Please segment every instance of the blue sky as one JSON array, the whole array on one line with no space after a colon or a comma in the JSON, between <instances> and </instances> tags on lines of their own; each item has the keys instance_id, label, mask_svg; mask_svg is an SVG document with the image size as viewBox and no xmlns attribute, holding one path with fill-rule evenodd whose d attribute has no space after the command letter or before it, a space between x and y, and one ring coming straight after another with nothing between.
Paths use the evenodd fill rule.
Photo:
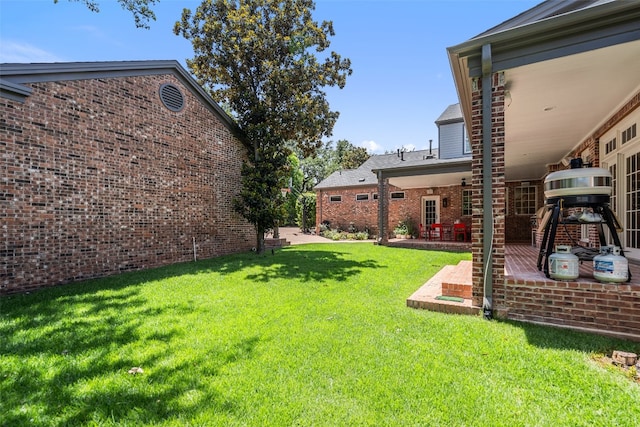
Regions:
<instances>
[{"instance_id":1,"label":"blue sky","mask_svg":"<svg viewBox=\"0 0 640 427\"><path fill-rule=\"evenodd\" d=\"M345 139L374 153L381 153L403 147L410 149L427 149L431 138L437 146L437 129L434 122L447 106L458 101L445 48L460 43L536 5L540 1L518 0L316 0L315 20L333 20L335 33L330 49L351 60L353 72L343 90L328 88L327 95L331 108L340 112L331 140ZM194 56L189 41L172 33L173 25L180 17L183 8L195 9L201 1L163 0L153 8L158 20L150 22L151 30L136 29L132 16L113 0L98 0L100 13L92 13L81 3L64 0L55 5L52 0L0 0L0 62L48 62L176 59L185 66L185 59Z\"/></svg>"}]
</instances>

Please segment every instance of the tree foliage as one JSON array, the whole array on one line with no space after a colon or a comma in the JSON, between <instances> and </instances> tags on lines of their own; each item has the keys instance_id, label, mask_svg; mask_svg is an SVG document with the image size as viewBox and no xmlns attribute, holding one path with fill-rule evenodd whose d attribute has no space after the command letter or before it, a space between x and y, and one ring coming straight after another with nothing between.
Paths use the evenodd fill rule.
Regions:
<instances>
[{"instance_id":1,"label":"tree foliage","mask_svg":"<svg viewBox=\"0 0 640 427\"><path fill-rule=\"evenodd\" d=\"M156 18L155 14L151 8L151 6L159 2L159 0L118 0L122 8L132 13L134 18L136 27L148 29L149 27L149 20L155 20ZM70 1L83 3L91 12L99 12L99 3L95 0L68 0ZM60 0L53 0L55 5Z\"/></svg>"},{"instance_id":2,"label":"tree foliage","mask_svg":"<svg viewBox=\"0 0 640 427\"><path fill-rule=\"evenodd\" d=\"M304 157L304 153L291 142L286 145L294 153L289 156L289 163L291 170L291 176L290 183L292 190L287 197L286 208L286 224L296 223L305 231L315 223L315 210L316 200L313 188L332 173L340 169L356 169L370 157L365 148L355 146L346 140L339 140L335 145L331 140L317 149L313 155Z\"/></svg>"},{"instance_id":3,"label":"tree foliage","mask_svg":"<svg viewBox=\"0 0 640 427\"><path fill-rule=\"evenodd\" d=\"M336 144L336 163L339 169L356 169L364 163L370 157L365 148L355 146L346 140L339 140Z\"/></svg>"},{"instance_id":4,"label":"tree foliage","mask_svg":"<svg viewBox=\"0 0 640 427\"><path fill-rule=\"evenodd\" d=\"M321 146L310 156L305 157L303 152L299 150L293 145L287 145L298 158L298 162L291 165L295 168L299 168L301 175L306 178L306 186L296 187L300 192L311 191L313 187L326 178L335 171L342 169L355 169L362 165L370 157L365 148L355 146L347 140L339 140L335 144L331 141L327 142Z\"/></svg>"},{"instance_id":5,"label":"tree foliage","mask_svg":"<svg viewBox=\"0 0 640 427\"><path fill-rule=\"evenodd\" d=\"M284 141L296 141L297 147L307 156L321 145L321 139L330 135L339 113L331 111L323 89L327 86L344 87L347 75L351 74L350 61L333 52L326 54L320 60L315 56L323 53L330 46L329 37L334 35L332 23L326 20L319 24L312 19L312 12L315 8L313 0L204 0L194 12L184 8L181 21L175 23L174 32L191 41L195 56L186 63L202 86L209 90L213 98L228 105L241 131L248 156L248 162L243 169L243 190L235 204L238 211L256 227L258 251L262 250L264 231L276 225L280 211L276 195L289 173L286 166L289 152Z\"/></svg>"}]
</instances>

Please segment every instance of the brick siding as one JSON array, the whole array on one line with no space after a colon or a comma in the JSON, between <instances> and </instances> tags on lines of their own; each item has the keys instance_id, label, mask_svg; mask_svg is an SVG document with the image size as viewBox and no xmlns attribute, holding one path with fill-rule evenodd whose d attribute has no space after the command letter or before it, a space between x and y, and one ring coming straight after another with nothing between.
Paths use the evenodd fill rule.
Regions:
<instances>
[{"instance_id":1,"label":"brick siding","mask_svg":"<svg viewBox=\"0 0 640 427\"><path fill-rule=\"evenodd\" d=\"M207 258L250 249L255 243L253 228L232 210L232 198L240 190L240 167L244 152L241 144L218 118L172 75L162 75L65 81L30 84L34 92L22 103L0 98L0 145L2 153L0 192L2 236L0 275L0 293L16 292L168 264L194 260L194 238L198 258ZM185 95L185 107L177 114L164 107L157 94L162 83L174 83Z\"/></svg>"},{"instance_id":2,"label":"brick siding","mask_svg":"<svg viewBox=\"0 0 640 427\"><path fill-rule=\"evenodd\" d=\"M504 286L499 286L496 290L497 294L503 296L503 300L498 309L505 312L501 315L512 319L555 324L564 326L620 333L637 337L640 330L640 308L637 303L640 299L640 286L628 284L612 284L554 281L540 281L509 279Z\"/></svg>"},{"instance_id":3,"label":"brick siding","mask_svg":"<svg viewBox=\"0 0 640 427\"><path fill-rule=\"evenodd\" d=\"M373 193L378 194L378 186L368 186L348 189L322 190L317 192L318 197L316 207L316 225L318 229L323 221L328 220L331 224L331 228L339 227L346 230L351 222L361 231L367 227L376 237L378 232L378 200L373 200ZM389 238L399 222L408 218L412 220L417 229L421 221L421 201L423 196L440 196L441 200L446 197L448 201L448 207L440 206L441 223L452 223L457 220L470 225L470 216L462 216L462 185L454 186L413 189L401 189L390 185L387 193L388 221ZM390 199L390 192L404 192L405 199ZM356 194L369 194L369 201L356 201ZM330 196L341 195L341 202L330 202Z\"/></svg>"}]
</instances>

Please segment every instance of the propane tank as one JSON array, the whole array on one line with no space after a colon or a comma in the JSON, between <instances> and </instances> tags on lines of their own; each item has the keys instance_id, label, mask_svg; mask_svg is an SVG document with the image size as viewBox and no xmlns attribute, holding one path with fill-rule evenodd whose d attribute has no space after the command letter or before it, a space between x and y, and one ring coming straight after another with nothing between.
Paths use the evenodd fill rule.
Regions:
<instances>
[{"instance_id":1,"label":"propane tank","mask_svg":"<svg viewBox=\"0 0 640 427\"><path fill-rule=\"evenodd\" d=\"M570 280L578 278L579 274L579 264L578 257L571 253L571 247L567 245L558 245L555 252L549 256L549 273L551 278L561 280Z\"/></svg>"},{"instance_id":2,"label":"propane tank","mask_svg":"<svg viewBox=\"0 0 640 427\"><path fill-rule=\"evenodd\" d=\"M621 283L628 280L628 260L624 257L620 255L620 247L616 246L602 246L600 249L600 255L595 256L593 260L593 275L596 280L607 283Z\"/></svg>"}]
</instances>

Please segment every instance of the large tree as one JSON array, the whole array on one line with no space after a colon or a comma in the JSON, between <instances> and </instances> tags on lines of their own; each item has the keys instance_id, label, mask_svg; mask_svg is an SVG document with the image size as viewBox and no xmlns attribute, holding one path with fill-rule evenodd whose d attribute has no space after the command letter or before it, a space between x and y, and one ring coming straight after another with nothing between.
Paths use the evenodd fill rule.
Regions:
<instances>
[{"instance_id":1,"label":"large tree","mask_svg":"<svg viewBox=\"0 0 640 427\"><path fill-rule=\"evenodd\" d=\"M332 23L326 20L319 24L311 17L316 4L311 0L206 0L194 11L184 9L181 20L175 24L174 31L192 42L195 56L186 63L200 83L209 90L213 98L228 105L242 132L249 159L243 167L243 190L235 201L236 210L255 226L259 253L264 249L264 232L275 225L281 216L280 186L288 174L286 141L294 140L305 153L310 154L320 145L323 137L330 136L339 113L330 110L323 88L330 86L344 87L347 75L351 74L350 61L333 52L323 53L330 46L329 37L334 35Z\"/></svg>"},{"instance_id":2,"label":"large tree","mask_svg":"<svg viewBox=\"0 0 640 427\"><path fill-rule=\"evenodd\" d=\"M148 29L149 27L148 23L150 19L155 21L156 17L150 6L160 1L158 0L118 0L122 7L132 13L134 18L136 27ZM99 3L95 0L68 0L71 1L83 3L88 9L94 12L99 12ZM53 0L55 4L60 0Z\"/></svg>"},{"instance_id":3,"label":"large tree","mask_svg":"<svg viewBox=\"0 0 640 427\"><path fill-rule=\"evenodd\" d=\"M336 150L335 148L337 166L342 169L356 169L371 157L370 156L364 147L356 147L347 140L339 140L336 144Z\"/></svg>"}]
</instances>

